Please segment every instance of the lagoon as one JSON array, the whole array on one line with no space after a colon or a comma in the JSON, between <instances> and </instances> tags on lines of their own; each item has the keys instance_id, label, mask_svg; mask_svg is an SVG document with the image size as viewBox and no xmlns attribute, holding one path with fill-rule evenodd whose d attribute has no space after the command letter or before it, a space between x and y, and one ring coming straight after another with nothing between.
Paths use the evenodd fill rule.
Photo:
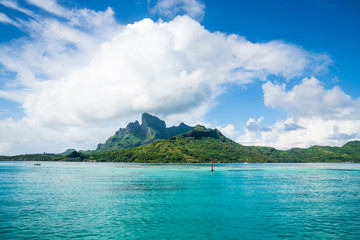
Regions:
<instances>
[{"instance_id":1,"label":"lagoon","mask_svg":"<svg viewBox=\"0 0 360 240\"><path fill-rule=\"evenodd\" d=\"M209 164L148 164L126 163L41 162L41 166L34 166L34 162L0 162L0 239L199 239L354 239L360 237L360 164L341 163L337 164L321 163L283 164L215 164L212 173Z\"/></svg>"}]
</instances>

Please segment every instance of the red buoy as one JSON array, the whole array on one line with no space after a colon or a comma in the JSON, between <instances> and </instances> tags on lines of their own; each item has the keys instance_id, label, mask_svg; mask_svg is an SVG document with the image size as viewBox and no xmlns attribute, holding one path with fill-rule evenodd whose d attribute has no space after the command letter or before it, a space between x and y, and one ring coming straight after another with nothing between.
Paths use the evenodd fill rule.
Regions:
<instances>
[{"instance_id":1,"label":"red buoy","mask_svg":"<svg viewBox=\"0 0 360 240\"><path fill-rule=\"evenodd\" d=\"M211 171L213 171L213 158L211 158Z\"/></svg>"}]
</instances>

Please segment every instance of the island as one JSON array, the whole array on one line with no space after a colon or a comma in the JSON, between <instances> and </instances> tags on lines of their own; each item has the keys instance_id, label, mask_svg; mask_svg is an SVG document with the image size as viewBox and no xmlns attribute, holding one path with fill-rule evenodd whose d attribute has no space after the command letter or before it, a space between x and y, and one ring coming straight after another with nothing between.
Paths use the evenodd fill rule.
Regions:
<instances>
[{"instance_id":1,"label":"island","mask_svg":"<svg viewBox=\"0 0 360 240\"><path fill-rule=\"evenodd\" d=\"M341 147L319 146L314 146L305 149L301 148L294 148L287 150L278 150L272 147L252 146L244 146L226 137L218 129L210 129L200 125L193 127L187 125L183 123L176 127L167 128L165 122L154 116L144 112L141 124L137 121L128 124L126 128L121 128L104 143L98 145L95 150L81 151L70 149L63 153L57 154L41 153L43 154L29 154L13 156L0 156L0 161L85 161L108 162L130 162L153 163L209 163L211 159L220 163L239 163L243 162L256 163L287 162L291 163L298 162L347 162L360 163L360 141L352 141L347 143Z\"/></svg>"}]
</instances>

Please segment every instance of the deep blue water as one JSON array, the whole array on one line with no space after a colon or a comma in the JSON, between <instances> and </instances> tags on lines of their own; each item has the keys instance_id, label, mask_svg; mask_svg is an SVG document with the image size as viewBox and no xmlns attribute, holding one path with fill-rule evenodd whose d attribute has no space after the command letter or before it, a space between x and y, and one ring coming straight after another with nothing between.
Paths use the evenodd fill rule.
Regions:
<instances>
[{"instance_id":1,"label":"deep blue water","mask_svg":"<svg viewBox=\"0 0 360 240\"><path fill-rule=\"evenodd\" d=\"M0 162L0 239L64 239L68 238L83 239L356 239L360 239L360 164L216 164L211 174L209 164L189 165L134 164L114 163L80 163L42 162L40 166L34 166L34 162Z\"/></svg>"}]
</instances>

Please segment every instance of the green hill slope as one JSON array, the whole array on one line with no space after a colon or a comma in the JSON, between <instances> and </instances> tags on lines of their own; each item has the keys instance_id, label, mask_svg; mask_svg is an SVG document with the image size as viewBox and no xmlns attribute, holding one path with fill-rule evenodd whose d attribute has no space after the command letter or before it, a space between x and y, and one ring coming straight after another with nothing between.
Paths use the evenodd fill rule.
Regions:
<instances>
[{"instance_id":1,"label":"green hill slope","mask_svg":"<svg viewBox=\"0 0 360 240\"><path fill-rule=\"evenodd\" d=\"M128 124L126 128L121 128L103 144L99 144L96 150L91 152L95 153L116 151L122 149L131 148L148 144L157 140L169 138L176 135L190 131L193 127L188 126L183 123L176 127L166 128L165 122L156 117L146 113L142 114L142 122L141 124L137 121Z\"/></svg>"},{"instance_id":2,"label":"green hill slope","mask_svg":"<svg viewBox=\"0 0 360 240\"><path fill-rule=\"evenodd\" d=\"M285 154L288 160L292 162L305 162L303 161L310 162L360 162L360 141L353 141L346 144L342 147L317 146L317 145L306 149L296 148L291 149L286 151Z\"/></svg>"},{"instance_id":3,"label":"green hill slope","mask_svg":"<svg viewBox=\"0 0 360 240\"><path fill-rule=\"evenodd\" d=\"M117 151L104 153L93 154L86 156L86 160L101 161L128 162L152 162L175 163L196 163L209 162L212 157L215 162L221 162L225 163L234 162L360 162L360 141L351 142L341 147L326 147L314 146L307 149L303 149L297 148L286 151L277 150L269 147L249 146L243 146L227 138L216 129L208 129L202 126L195 126L197 127L188 132L170 138L166 140L160 140L144 146Z\"/></svg>"},{"instance_id":4,"label":"green hill slope","mask_svg":"<svg viewBox=\"0 0 360 240\"><path fill-rule=\"evenodd\" d=\"M157 140L147 145L108 152L92 153L86 152L68 151L65 155L47 154L34 154L14 156L9 157L5 156L0 156L0 160L62 161L96 161L119 162L149 162L153 163L157 162L166 163L198 163L209 162L212 157L215 162L298 162L360 162L360 141L353 141L346 144L342 147L315 146L305 149L295 148L285 151L277 150L270 147L246 146L241 145L225 137L221 132L216 129L208 129L199 125L188 132L173 136L168 139ZM155 134L162 134L165 132L156 132Z\"/></svg>"},{"instance_id":5,"label":"green hill slope","mask_svg":"<svg viewBox=\"0 0 360 240\"><path fill-rule=\"evenodd\" d=\"M202 126L197 126L196 128L186 133L172 137L167 140L160 140L144 146L112 152L95 154L89 155L89 160L104 161L135 162L155 162L194 163L209 162L212 157L215 162L272 162L272 157L267 154L266 148L260 151L259 150L243 146L227 138L216 129L208 129Z\"/></svg>"}]
</instances>

